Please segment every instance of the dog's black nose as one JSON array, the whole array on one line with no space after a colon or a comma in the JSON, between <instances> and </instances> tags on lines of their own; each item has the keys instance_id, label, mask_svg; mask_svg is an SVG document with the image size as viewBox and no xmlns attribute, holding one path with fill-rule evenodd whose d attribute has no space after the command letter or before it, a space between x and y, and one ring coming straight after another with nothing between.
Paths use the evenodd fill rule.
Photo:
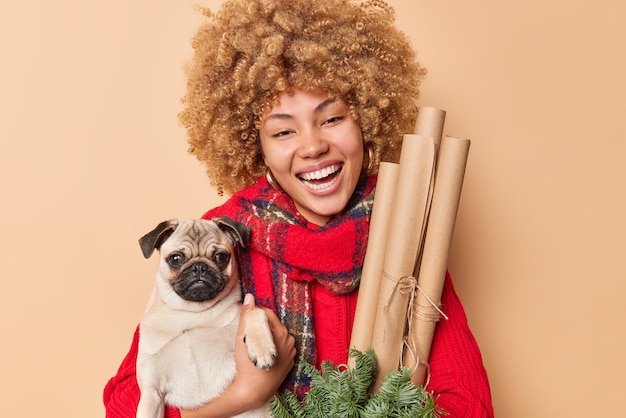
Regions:
<instances>
[{"instance_id":1,"label":"dog's black nose","mask_svg":"<svg viewBox=\"0 0 626 418\"><path fill-rule=\"evenodd\" d=\"M204 263L200 262L195 263L189 267L189 270L195 274L202 275L203 275L207 274L209 270L208 266Z\"/></svg>"}]
</instances>

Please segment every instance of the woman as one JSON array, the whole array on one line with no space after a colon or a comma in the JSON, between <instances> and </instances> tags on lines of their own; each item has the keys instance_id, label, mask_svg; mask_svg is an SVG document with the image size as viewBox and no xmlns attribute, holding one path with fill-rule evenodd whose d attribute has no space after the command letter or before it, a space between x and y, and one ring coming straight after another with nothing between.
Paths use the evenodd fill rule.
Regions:
<instances>
[{"instance_id":1,"label":"woman","mask_svg":"<svg viewBox=\"0 0 626 418\"><path fill-rule=\"evenodd\" d=\"M227 214L252 228L252 237L240 259L246 291L253 294L258 305L271 309L272 328L279 347L278 362L269 372L256 370L245 358L245 344L237 337L237 377L221 396L195 411L167 409L166 417L199 417L230 416L268 400L282 383L302 398L310 383L300 368L302 359L318 366L323 361L345 364L357 297L357 291L366 245L378 163L396 158L403 133L410 132L415 122L420 81L426 71L419 65L406 37L393 26L393 11L384 1L372 0L359 4L346 0L315 2L307 0L227 0L217 14L205 11L209 21L201 26L193 41L195 56L188 70L187 92L180 119L188 131L191 153L206 164L208 177L219 192L234 193L225 204L206 213L205 218ZM452 416L489 417L493 415L488 383L478 347L467 325L463 309L448 276L441 299L449 320L437 325L430 360L431 377L428 389L439 395L438 404ZM138 333L118 373L104 389L108 417L132 416L139 396L134 370Z\"/></svg>"}]
</instances>

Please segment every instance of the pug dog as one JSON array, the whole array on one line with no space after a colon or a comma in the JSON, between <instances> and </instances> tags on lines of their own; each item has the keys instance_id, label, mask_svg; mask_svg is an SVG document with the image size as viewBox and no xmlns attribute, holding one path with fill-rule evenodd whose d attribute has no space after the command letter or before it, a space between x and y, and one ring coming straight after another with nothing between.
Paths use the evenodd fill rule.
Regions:
<instances>
[{"instance_id":1,"label":"pug dog","mask_svg":"<svg viewBox=\"0 0 626 418\"><path fill-rule=\"evenodd\" d=\"M164 221L139 240L143 255L148 259L156 249L161 255L155 282L143 317L140 322L140 335L136 368L137 379L141 392L136 418L163 418L165 404L183 408L196 408L218 396L232 381L236 375L234 348L236 335L242 304L242 288L239 281L236 255L238 246L244 246L251 232L248 227L227 217L220 217L210 220L192 220L180 223L175 220ZM265 312L259 308L252 308L246 312L245 340L250 360L259 368L268 369L274 364L276 349ZM269 417L268 405L238 416L243 417Z\"/></svg>"}]
</instances>

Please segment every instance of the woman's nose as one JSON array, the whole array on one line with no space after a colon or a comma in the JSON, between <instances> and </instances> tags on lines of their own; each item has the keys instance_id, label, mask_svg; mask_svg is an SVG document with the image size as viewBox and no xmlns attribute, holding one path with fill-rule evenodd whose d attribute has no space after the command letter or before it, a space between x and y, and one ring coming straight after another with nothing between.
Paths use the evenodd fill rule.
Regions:
<instances>
[{"instance_id":1,"label":"woman's nose","mask_svg":"<svg viewBox=\"0 0 626 418\"><path fill-rule=\"evenodd\" d=\"M310 131L302 132L299 139L300 140L299 147L299 156L302 158L316 158L326 153L329 149L329 144L327 140L318 132L312 130Z\"/></svg>"}]
</instances>

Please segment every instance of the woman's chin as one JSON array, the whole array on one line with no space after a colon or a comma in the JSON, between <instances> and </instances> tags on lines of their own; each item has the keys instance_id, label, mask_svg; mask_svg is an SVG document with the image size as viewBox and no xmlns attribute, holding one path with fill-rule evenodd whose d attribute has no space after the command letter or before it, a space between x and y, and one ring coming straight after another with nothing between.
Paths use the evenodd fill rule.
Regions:
<instances>
[{"instance_id":1,"label":"woman's chin","mask_svg":"<svg viewBox=\"0 0 626 418\"><path fill-rule=\"evenodd\" d=\"M311 196L304 202L296 202L296 205L301 214L311 222L321 225L325 224L327 220L344 210L349 200L350 196L337 190L335 193L321 196Z\"/></svg>"}]
</instances>

